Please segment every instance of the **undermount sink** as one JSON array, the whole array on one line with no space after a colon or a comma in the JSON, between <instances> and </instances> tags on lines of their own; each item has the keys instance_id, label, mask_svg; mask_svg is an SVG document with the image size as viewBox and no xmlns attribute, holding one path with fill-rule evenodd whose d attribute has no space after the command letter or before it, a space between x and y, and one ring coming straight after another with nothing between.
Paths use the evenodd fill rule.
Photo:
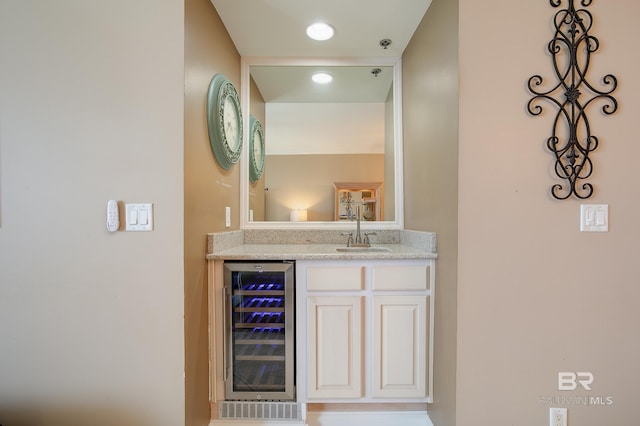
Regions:
<instances>
[{"instance_id":1,"label":"undermount sink","mask_svg":"<svg viewBox=\"0 0 640 426\"><path fill-rule=\"evenodd\" d=\"M351 246L347 247L340 247L336 248L336 251L341 252L391 252L391 249L390 249L386 247L354 247Z\"/></svg>"}]
</instances>

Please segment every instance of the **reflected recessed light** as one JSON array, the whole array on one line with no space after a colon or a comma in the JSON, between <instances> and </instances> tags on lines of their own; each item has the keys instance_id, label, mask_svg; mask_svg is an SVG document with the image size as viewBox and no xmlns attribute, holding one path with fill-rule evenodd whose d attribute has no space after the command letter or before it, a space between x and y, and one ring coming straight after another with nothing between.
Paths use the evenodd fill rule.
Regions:
<instances>
[{"instance_id":1,"label":"reflected recessed light","mask_svg":"<svg viewBox=\"0 0 640 426\"><path fill-rule=\"evenodd\" d=\"M330 25L325 23L315 23L309 26L308 25L306 32L309 37L315 40L323 41L332 38L335 32L334 28Z\"/></svg>"},{"instance_id":2,"label":"reflected recessed light","mask_svg":"<svg viewBox=\"0 0 640 426\"><path fill-rule=\"evenodd\" d=\"M318 73L317 73L312 76L312 80L316 83L321 84L325 84L329 83L333 80L333 76L330 74L322 72Z\"/></svg>"}]
</instances>

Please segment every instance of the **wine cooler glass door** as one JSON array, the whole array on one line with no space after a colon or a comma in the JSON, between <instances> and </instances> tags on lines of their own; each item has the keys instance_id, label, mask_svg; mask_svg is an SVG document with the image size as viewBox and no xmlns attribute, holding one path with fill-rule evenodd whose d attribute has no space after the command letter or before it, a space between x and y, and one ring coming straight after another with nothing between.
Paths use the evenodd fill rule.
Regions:
<instances>
[{"instance_id":1,"label":"wine cooler glass door","mask_svg":"<svg viewBox=\"0 0 640 426\"><path fill-rule=\"evenodd\" d=\"M261 264L249 263L225 263L225 271L227 278L228 316L228 336L226 348L230 371L226 384L226 400L295 400L294 388L293 269L293 263L265 263Z\"/></svg>"}]
</instances>

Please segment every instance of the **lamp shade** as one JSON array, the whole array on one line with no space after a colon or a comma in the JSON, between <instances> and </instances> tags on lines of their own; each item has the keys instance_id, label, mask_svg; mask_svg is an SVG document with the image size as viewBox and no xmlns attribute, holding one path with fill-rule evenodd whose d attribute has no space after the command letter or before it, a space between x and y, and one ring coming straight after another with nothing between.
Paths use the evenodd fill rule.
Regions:
<instances>
[{"instance_id":1,"label":"lamp shade","mask_svg":"<svg viewBox=\"0 0 640 426\"><path fill-rule=\"evenodd\" d=\"M294 209L296 210L291 210L290 215L290 221L295 222L300 222L307 221L308 213L309 212L305 209Z\"/></svg>"}]
</instances>

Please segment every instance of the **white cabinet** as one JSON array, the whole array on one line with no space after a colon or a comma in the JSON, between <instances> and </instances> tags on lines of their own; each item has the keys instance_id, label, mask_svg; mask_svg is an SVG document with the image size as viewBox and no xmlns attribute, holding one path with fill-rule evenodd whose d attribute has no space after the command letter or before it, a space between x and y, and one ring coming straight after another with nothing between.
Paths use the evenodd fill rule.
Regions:
<instances>
[{"instance_id":1,"label":"white cabinet","mask_svg":"<svg viewBox=\"0 0 640 426\"><path fill-rule=\"evenodd\" d=\"M432 365L433 293L434 259L400 260L297 261L297 281L298 395L301 402L364 402L381 401L432 402Z\"/></svg>"},{"instance_id":2,"label":"white cabinet","mask_svg":"<svg viewBox=\"0 0 640 426\"><path fill-rule=\"evenodd\" d=\"M408 296L394 295L373 295L373 371L373 379L372 396L393 398L397 397L418 398L426 398L426 352L427 344L426 339L428 323L427 316L427 295Z\"/></svg>"},{"instance_id":3,"label":"white cabinet","mask_svg":"<svg viewBox=\"0 0 640 426\"><path fill-rule=\"evenodd\" d=\"M307 296L307 307L308 319L307 323L308 384L308 394L310 398L357 398L362 396L361 362L362 358L362 296Z\"/></svg>"}]
</instances>

